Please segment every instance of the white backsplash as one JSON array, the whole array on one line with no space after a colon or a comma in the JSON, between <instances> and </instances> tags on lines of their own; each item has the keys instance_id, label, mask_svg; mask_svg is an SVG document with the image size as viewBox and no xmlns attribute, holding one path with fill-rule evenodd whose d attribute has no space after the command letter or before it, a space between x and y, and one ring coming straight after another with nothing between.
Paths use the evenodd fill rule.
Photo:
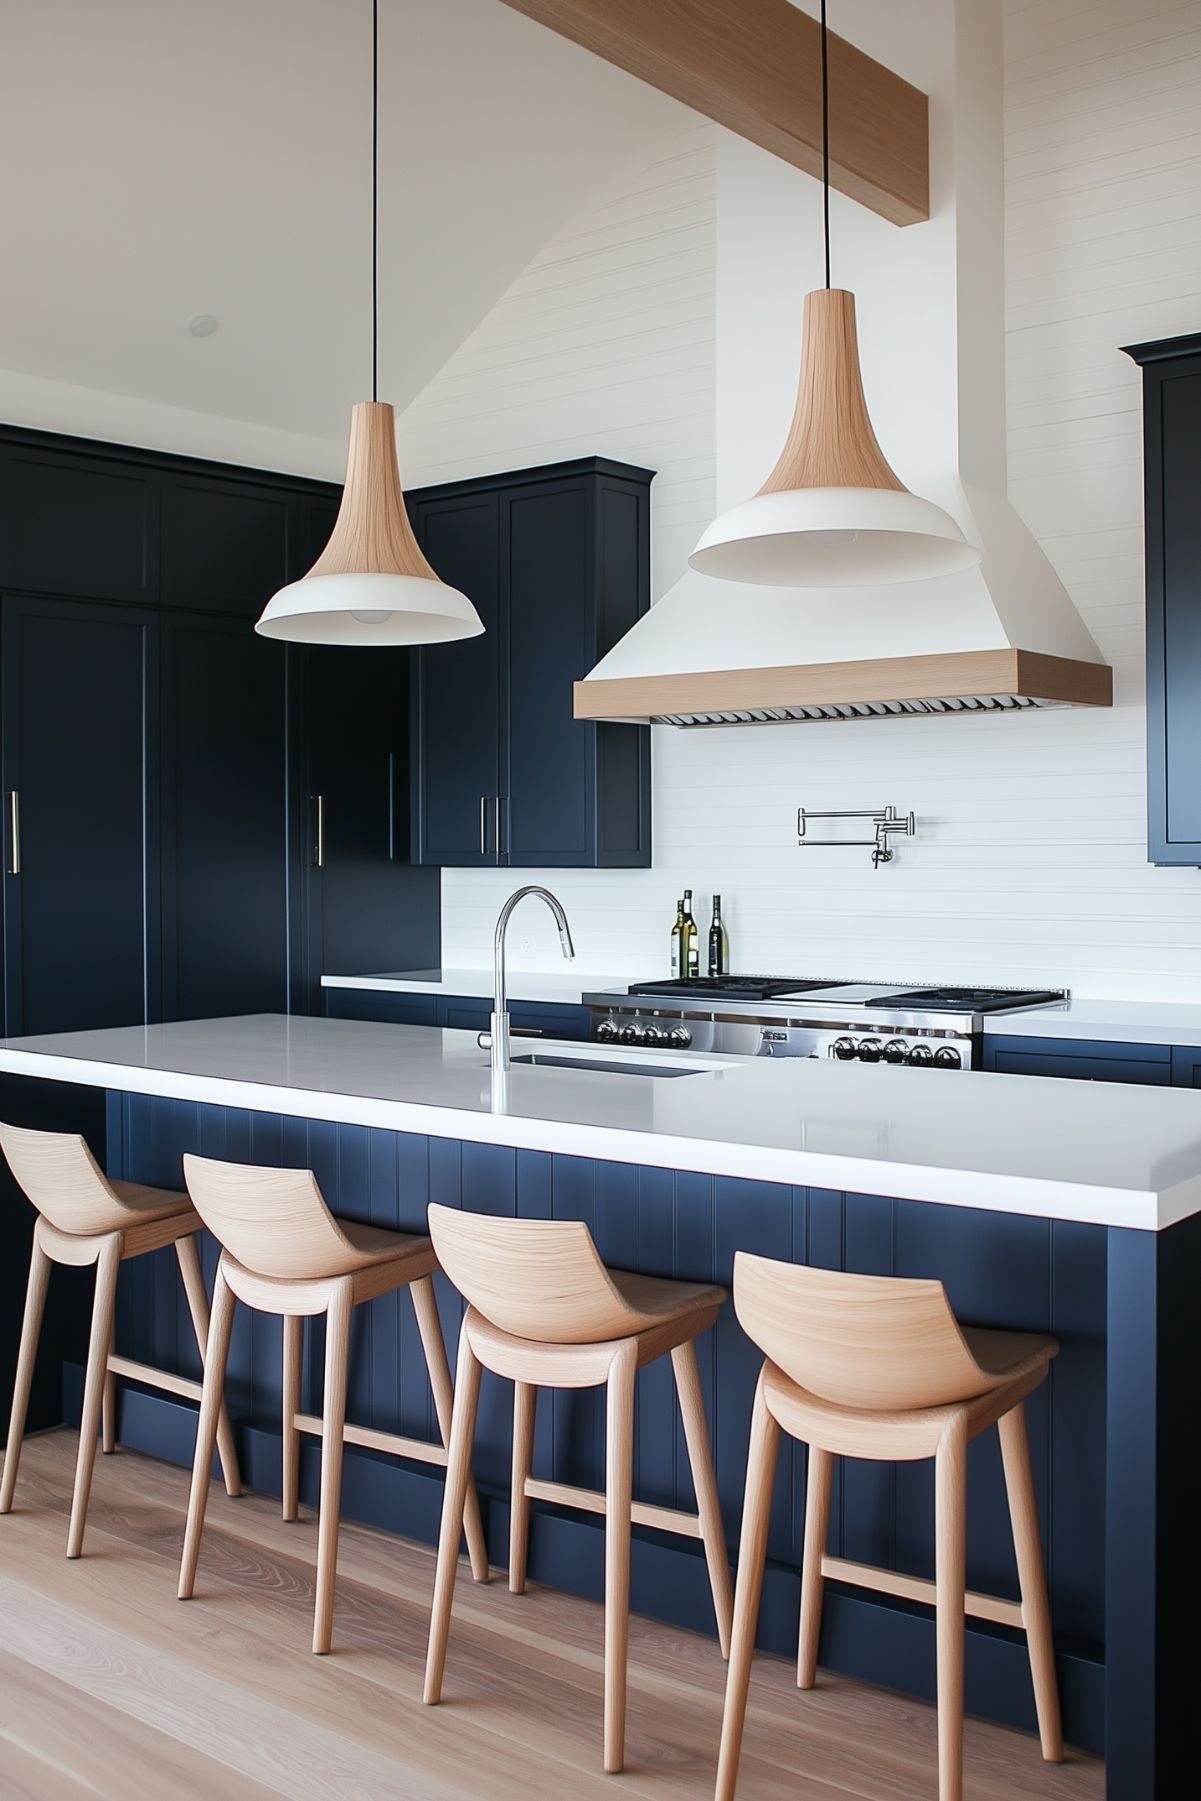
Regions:
<instances>
[{"instance_id":1,"label":"white backsplash","mask_svg":"<svg viewBox=\"0 0 1201 1801\"><path fill-rule=\"evenodd\" d=\"M1153 13L1137 0L1006 0L1006 120L1009 457L1012 499L1048 552L1116 675L1113 711L684 732L655 728L654 868L629 872L443 872L443 955L447 965L484 963L500 901L523 879L544 879L565 900L582 964L643 976L666 973L675 899L691 885L703 941L710 893L720 890L737 969L795 974L1069 986L1082 995L1201 1000L1201 871L1156 869L1146 864L1139 373L1116 346L1201 325L1201 276L1193 235L1201 194L1188 84L1201 52L1201 19L1193 8ZM533 266L406 417L416 442L435 445L439 476L599 450L655 466L655 592L663 592L713 509L712 132L699 126L598 215L577 222ZM876 872L866 849L797 849L795 809L876 807L917 812L917 841L899 840L895 862ZM555 967L559 952L551 920L533 906L515 919L510 947L515 966ZM465 372L486 367L497 392L480 455L480 417L455 411Z\"/></svg>"}]
</instances>

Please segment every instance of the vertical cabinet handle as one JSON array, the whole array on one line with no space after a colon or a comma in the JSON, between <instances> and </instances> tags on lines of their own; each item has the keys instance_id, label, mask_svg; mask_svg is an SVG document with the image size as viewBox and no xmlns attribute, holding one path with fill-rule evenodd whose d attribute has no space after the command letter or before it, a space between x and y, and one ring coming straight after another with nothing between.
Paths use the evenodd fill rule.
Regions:
<instances>
[{"instance_id":1,"label":"vertical cabinet handle","mask_svg":"<svg viewBox=\"0 0 1201 1801\"><path fill-rule=\"evenodd\" d=\"M325 857L325 840L324 795L319 793L316 797L315 856L314 860L316 868L323 868Z\"/></svg>"},{"instance_id":2,"label":"vertical cabinet handle","mask_svg":"<svg viewBox=\"0 0 1201 1801\"><path fill-rule=\"evenodd\" d=\"M396 855L396 751L388 751L388 779L387 796L388 818L388 859L394 862Z\"/></svg>"},{"instance_id":3,"label":"vertical cabinet handle","mask_svg":"<svg viewBox=\"0 0 1201 1801\"><path fill-rule=\"evenodd\" d=\"M487 796L480 796L479 847L481 856L486 855L487 847L487 829L486 824Z\"/></svg>"},{"instance_id":4,"label":"vertical cabinet handle","mask_svg":"<svg viewBox=\"0 0 1201 1801\"><path fill-rule=\"evenodd\" d=\"M502 798L498 794L494 799L494 814L495 824L494 843L498 861L502 846L502 819L501 815L502 803Z\"/></svg>"},{"instance_id":5,"label":"vertical cabinet handle","mask_svg":"<svg viewBox=\"0 0 1201 1801\"><path fill-rule=\"evenodd\" d=\"M20 804L20 798L18 790L12 790L9 797L10 805L10 857L9 874L19 875L21 871Z\"/></svg>"}]
</instances>

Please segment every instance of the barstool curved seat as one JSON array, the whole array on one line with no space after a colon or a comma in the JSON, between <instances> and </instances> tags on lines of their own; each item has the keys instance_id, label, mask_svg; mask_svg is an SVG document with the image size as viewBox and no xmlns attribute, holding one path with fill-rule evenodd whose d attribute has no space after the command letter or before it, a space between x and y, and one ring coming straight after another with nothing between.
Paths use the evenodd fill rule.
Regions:
<instances>
[{"instance_id":1,"label":"barstool curved seat","mask_svg":"<svg viewBox=\"0 0 1201 1801\"><path fill-rule=\"evenodd\" d=\"M619 1772L624 1761L630 1539L633 1520L703 1540L723 1655L728 1652L732 1607L730 1576L694 1340L713 1324L727 1295L720 1287L676 1281L606 1268L583 1222L494 1218L431 1205L427 1214L438 1261L469 1304L460 1335L456 1397L432 1610L424 1699L432 1705L441 1699L463 1507L483 1368L515 1382L509 1586L513 1593L524 1592L532 1498L605 1514L605 1657L604 1766ZM695 1516L632 1500L634 1381L637 1369L670 1352L698 1504ZM531 1477L537 1387L591 1387L607 1385L605 1493Z\"/></svg>"},{"instance_id":2,"label":"barstool curved seat","mask_svg":"<svg viewBox=\"0 0 1201 1801\"><path fill-rule=\"evenodd\" d=\"M1052 1637L1023 1401L1043 1380L1059 1346L1051 1336L960 1326L940 1282L856 1275L785 1264L739 1251L734 1263L734 1301L740 1325L765 1354L753 1408L732 1643L716 1790L717 1801L733 1801L743 1733L780 1428L809 1445L797 1685L811 1689L816 1679L824 1583L829 1578L934 1604L936 1616L940 1801L962 1801L964 1620L969 1611L1026 1631L1043 1757L1059 1762L1063 1749ZM826 1547L836 1455L887 1461L935 1460L936 1576L934 1583L827 1556ZM1021 1595L1020 1604L966 1592L966 1444L995 1423L999 1428Z\"/></svg>"},{"instance_id":3,"label":"barstool curved seat","mask_svg":"<svg viewBox=\"0 0 1201 1801\"><path fill-rule=\"evenodd\" d=\"M174 1245L203 1365L209 1326L208 1302L194 1236L203 1224L185 1193L106 1177L81 1135L49 1132L0 1123L0 1144L13 1175L37 1213L5 1464L0 1489L0 1514L11 1512L51 1263L97 1267L67 1556L81 1555L99 1426L105 1453L116 1444L116 1377L120 1375L199 1400L201 1384L112 1353L117 1276L121 1261ZM227 1490L234 1497L242 1491L230 1422L222 1409L216 1433Z\"/></svg>"},{"instance_id":4,"label":"barstool curved seat","mask_svg":"<svg viewBox=\"0 0 1201 1801\"><path fill-rule=\"evenodd\" d=\"M184 1177L198 1213L222 1246L214 1292L212 1321L178 1590L181 1600L193 1594L206 1507L209 1471L236 1301L283 1319L283 1518L295 1520L299 1502L299 1444L302 1431L322 1438L322 1452L313 1651L329 1652L332 1636L343 1448L346 1441L445 1467L451 1427L452 1385L432 1282L438 1263L430 1238L340 1219L331 1212L312 1171L234 1164L185 1155ZM413 1302L440 1429L440 1445L345 1422L350 1320L355 1305L406 1288ZM300 1412L304 1318L318 1315L326 1317L324 1403L320 1416ZM476 1580L488 1579L487 1551L474 1485L465 1489L466 1537Z\"/></svg>"}]
</instances>

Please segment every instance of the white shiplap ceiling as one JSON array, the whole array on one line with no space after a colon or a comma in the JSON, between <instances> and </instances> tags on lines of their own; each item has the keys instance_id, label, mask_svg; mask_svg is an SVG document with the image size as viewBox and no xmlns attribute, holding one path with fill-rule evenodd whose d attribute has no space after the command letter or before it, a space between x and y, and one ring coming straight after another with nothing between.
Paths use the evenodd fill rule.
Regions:
<instances>
[{"instance_id":1,"label":"white shiplap ceiling","mask_svg":"<svg viewBox=\"0 0 1201 1801\"><path fill-rule=\"evenodd\" d=\"M0 0L0 368L323 438L343 436L348 402L370 392L370 0ZM430 379L567 216L603 186L623 159L640 160L689 114L664 97L492 0L381 0L381 396L403 407ZM217 334L196 340L185 327L197 311L218 316Z\"/></svg>"}]
</instances>

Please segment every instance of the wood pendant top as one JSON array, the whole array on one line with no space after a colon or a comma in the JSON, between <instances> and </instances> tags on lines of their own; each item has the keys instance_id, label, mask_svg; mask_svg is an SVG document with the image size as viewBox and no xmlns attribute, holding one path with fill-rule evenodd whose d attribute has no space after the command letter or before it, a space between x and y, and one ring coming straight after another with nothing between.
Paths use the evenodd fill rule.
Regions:
<instances>
[{"instance_id":1,"label":"wood pendant top","mask_svg":"<svg viewBox=\"0 0 1201 1801\"><path fill-rule=\"evenodd\" d=\"M437 582L439 578L420 550L408 518L400 482L395 441L394 409L390 403L362 402L352 408L346 480L339 512L326 547L307 574L313 576L376 573L417 577Z\"/></svg>"},{"instance_id":2,"label":"wood pendant top","mask_svg":"<svg viewBox=\"0 0 1201 1801\"><path fill-rule=\"evenodd\" d=\"M796 407L790 430L779 460L759 492L763 494L806 488L849 487L907 491L884 457L874 433L864 397L858 353L854 294L844 290L818 289L805 296L801 368Z\"/></svg>"}]
</instances>

